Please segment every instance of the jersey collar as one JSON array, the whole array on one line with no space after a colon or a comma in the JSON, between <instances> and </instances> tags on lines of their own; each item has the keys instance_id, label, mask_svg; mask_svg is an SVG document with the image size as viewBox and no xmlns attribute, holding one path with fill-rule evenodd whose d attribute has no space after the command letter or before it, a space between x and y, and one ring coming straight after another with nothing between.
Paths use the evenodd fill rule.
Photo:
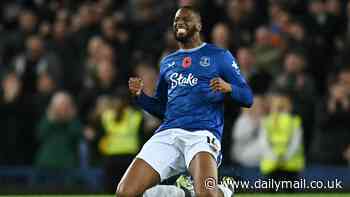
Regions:
<instances>
[{"instance_id":1,"label":"jersey collar","mask_svg":"<svg viewBox=\"0 0 350 197\"><path fill-rule=\"evenodd\" d=\"M179 49L178 52L193 52L198 50L204 47L204 46L208 43L204 42L199 46L191 49Z\"/></svg>"}]
</instances>

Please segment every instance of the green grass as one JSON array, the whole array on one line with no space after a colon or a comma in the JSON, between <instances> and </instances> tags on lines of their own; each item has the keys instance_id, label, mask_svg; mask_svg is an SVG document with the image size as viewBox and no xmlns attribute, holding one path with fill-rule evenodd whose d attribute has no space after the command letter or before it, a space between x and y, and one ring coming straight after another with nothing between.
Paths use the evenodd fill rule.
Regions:
<instances>
[{"instance_id":1,"label":"green grass","mask_svg":"<svg viewBox=\"0 0 350 197\"><path fill-rule=\"evenodd\" d=\"M293 196L298 197L350 197L350 194L330 194L326 193L322 194L318 194L312 193L314 194L243 194L239 195L238 193L235 197L295 197Z\"/></svg>"},{"instance_id":2,"label":"green grass","mask_svg":"<svg viewBox=\"0 0 350 197\"><path fill-rule=\"evenodd\" d=\"M236 194L235 197L295 197L293 196L298 197L350 197L350 193L342 193L344 194L338 193L340 194L334 193L320 193L300 194L257 194L253 193L255 194ZM0 197L115 197L112 195L0 195Z\"/></svg>"}]
</instances>

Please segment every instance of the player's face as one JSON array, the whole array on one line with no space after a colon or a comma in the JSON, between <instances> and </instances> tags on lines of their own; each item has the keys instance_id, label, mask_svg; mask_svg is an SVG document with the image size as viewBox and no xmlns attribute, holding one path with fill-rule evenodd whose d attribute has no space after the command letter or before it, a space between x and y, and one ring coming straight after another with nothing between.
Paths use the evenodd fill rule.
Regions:
<instances>
[{"instance_id":1,"label":"player's face","mask_svg":"<svg viewBox=\"0 0 350 197\"><path fill-rule=\"evenodd\" d=\"M195 34L196 33L200 31L200 24L198 19L194 13L190 10L186 9L179 9L176 14L175 17L173 25L173 29L176 40L180 42L185 43L189 41Z\"/></svg>"}]
</instances>

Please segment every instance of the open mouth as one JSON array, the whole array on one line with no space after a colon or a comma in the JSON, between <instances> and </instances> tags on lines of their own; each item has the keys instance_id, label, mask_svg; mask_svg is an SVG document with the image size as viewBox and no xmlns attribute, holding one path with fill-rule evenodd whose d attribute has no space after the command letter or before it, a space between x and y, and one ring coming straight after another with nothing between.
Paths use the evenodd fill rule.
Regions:
<instances>
[{"instance_id":1,"label":"open mouth","mask_svg":"<svg viewBox=\"0 0 350 197\"><path fill-rule=\"evenodd\" d=\"M189 31L188 30L184 25L178 25L176 28L176 33L181 34L185 34Z\"/></svg>"},{"instance_id":2,"label":"open mouth","mask_svg":"<svg viewBox=\"0 0 350 197\"><path fill-rule=\"evenodd\" d=\"M177 33L180 34L186 34L187 33L187 29L183 28L177 28Z\"/></svg>"}]
</instances>

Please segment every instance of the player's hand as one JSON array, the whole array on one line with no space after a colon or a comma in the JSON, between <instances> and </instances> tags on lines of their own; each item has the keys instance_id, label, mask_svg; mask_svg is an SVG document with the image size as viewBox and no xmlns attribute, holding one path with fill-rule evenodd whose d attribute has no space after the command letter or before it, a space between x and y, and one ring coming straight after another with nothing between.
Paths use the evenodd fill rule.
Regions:
<instances>
[{"instance_id":1,"label":"player's hand","mask_svg":"<svg viewBox=\"0 0 350 197\"><path fill-rule=\"evenodd\" d=\"M132 95L135 96L139 96L141 93L143 89L144 85L143 80L140 78L130 78L128 83L129 87L129 89Z\"/></svg>"},{"instance_id":2,"label":"player's hand","mask_svg":"<svg viewBox=\"0 0 350 197\"><path fill-rule=\"evenodd\" d=\"M222 78L218 77L217 78L213 78L210 82L210 88L214 91L216 91L225 93L232 92L232 88L230 83L225 82Z\"/></svg>"}]
</instances>

